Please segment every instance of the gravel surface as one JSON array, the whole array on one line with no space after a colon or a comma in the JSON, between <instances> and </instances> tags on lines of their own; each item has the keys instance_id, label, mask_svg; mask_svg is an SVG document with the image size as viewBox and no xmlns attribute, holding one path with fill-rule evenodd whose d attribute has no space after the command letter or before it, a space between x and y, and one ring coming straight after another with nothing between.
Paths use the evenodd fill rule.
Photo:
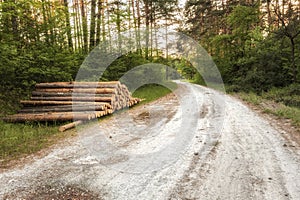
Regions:
<instances>
[{"instance_id":1,"label":"gravel surface","mask_svg":"<svg viewBox=\"0 0 300 200\"><path fill-rule=\"evenodd\" d=\"M274 199L300 199L300 148L298 143L288 139L288 134L273 125L238 100L210 89L196 85L179 82L179 87L175 92L149 104L137 107L117 114L98 123L94 123L77 129L78 136L53 147L49 153L44 156L0 173L0 199L135 199Z\"/></svg>"}]
</instances>

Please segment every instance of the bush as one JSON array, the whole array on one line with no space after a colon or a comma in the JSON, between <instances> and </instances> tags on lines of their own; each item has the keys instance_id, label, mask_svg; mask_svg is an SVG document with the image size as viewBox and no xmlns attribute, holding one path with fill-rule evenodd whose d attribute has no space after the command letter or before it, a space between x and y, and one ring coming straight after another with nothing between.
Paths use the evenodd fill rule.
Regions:
<instances>
[{"instance_id":1,"label":"bush","mask_svg":"<svg viewBox=\"0 0 300 200\"><path fill-rule=\"evenodd\" d=\"M280 88L273 88L268 91L263 93L262 96L267 99L276 101L277 102L281 102L284 104L288 106L300 107L300 84L293 84L291 85L286 87Z\"/></svg>"}]
</instances>

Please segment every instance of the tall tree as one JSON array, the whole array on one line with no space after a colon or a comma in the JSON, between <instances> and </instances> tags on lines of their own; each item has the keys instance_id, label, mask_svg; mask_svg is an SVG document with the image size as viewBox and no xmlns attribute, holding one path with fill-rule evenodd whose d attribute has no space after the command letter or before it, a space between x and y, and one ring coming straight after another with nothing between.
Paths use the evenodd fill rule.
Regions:
<instances>
[{"instance_id":1,"label":"tall tree","mask_svg":"<svg viewBox=\"0 0 300 200\"><path fill-rule=\"evenodd\" d=\"M68 45L70 49L73 49L73 45L72 36L71 29L70 20L69 9L68 0L64 0L65 12L65 17L66 25L67 33Z\"/></svg>"},{"instance_id":2,"label":"tall tree","mask_svg":"<svg viewBox=\"0 0 300 200\"><path fill-rule=\"evenodd\" d=\"M288 6L287 13L285 14L280 11L280 10L275 8L275 12L277 16L281 23L281 28L276 32L279 36L280 37L286 37L288 38L290 42L291 54L291 67L293 76L293 80L295 83L299 81L297 80L298 74L298 68L295 61L296 38L300 35L300 15L292 4L291 1Z\"/></svg>"},{"instance_id":3,"label":"tall tree","mask_svg":"<svg viewBox=\"0 0 300 200\"><path fill-rule=\"evenodd\" d=\"M141 44L141 34L140 36L141 30L141 17L140 4L139 0L136 0L137 16L137 34L138 32L137 40L137 44L139 51L140 55L142 55Z\"/></svg>"},{"instance_id":4,"label":"tall tree","mask_svg":"<svg viewBox=\"0 0 300 200\"><path fill-rule=\"evenodd\" d=\"M83 38L83 49L84 53L87 53L88 51L88 31L87 20L85 4L84 0L80 0L81 15L82 21L82 30L83 34L82 32Z\"/></svg>"},{"instance_id":5,"label":"tall tree","mask_svg":"<svg viewBox=\"0 0 300 200\"><path fill-rule=\"evenodd\" d=\"M98 0L98 4L97 5L98 9L97 18L96 33L96 45L99 45L101 38L101 21L104 16L102 16L102 12L103 8L102 4L102 0Z\"/></svg>"},{"instance_id":6,"label":"tall tree","mask_svg":"<svg viewBox=\"0 0 300 200\"><path fill-rule=\"evenodd\" d=\"M96 0L91 0L91 12L90 29L90 52L95 46L95 38L96 34L95 36L96 20Z\"/></svg>"},{"instance_id":7,"label":"tall tree","mask_svg":"<svg viewBox=\"0 0 300 200\"><path fill-rule=\"evenodd\" d=\"M149 30L150 20L150 1L148 0L144 0L145 12L145 23L146 27L145 40L146 44L145 45L145 57L148 61L149 57L149 34L150 28Z\"/></svg>"}]
</instances>

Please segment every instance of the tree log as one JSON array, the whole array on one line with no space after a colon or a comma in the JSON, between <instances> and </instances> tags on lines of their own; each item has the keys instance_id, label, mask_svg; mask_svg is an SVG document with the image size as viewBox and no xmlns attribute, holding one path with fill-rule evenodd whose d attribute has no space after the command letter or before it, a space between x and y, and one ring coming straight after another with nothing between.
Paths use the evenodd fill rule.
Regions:
<instances>
[{"instance_id":1,"label":"tree log","mask_svg":"<svg viewBox=\"0 0 300 200\"><path fill-rule=\"evenodd\" d=\"M57 93L81 93L98 94L114 94L116 93L116 89L114 88L97 88L93 89L89 88L38 88L35 90L39 92L43 92L52 93L50 92Z\"/></svg>"},{"instance_id":2,"label":"tree log","mask_svg":"<svg viewBox=\"0 0 300 200\"><path fill-rule=\"evenodd\" d=\"M45 92L33 91L32 94L33 97L70 97L74 96L79 97L83 96L96 97L111 97L115 94L97 94L91 93L93 94L85 93L77 93L69 92L65 93L61 92Z\"/></svg>"},{"instance_id":3,"label":"tree log","mask_svg":"<svg viewBox=\"0 0 300 200\"><path fill-rule=\"evenodd\" d=\"M5 121L10 122L16 122L35 121L61 121L80 120L90 120L107 114L107 111L96 111L94 112L68 112L50 113L30 114L17 114L4 118Z\"/></svg>"},{"instance_id":4,"label":"tree log","mask_svg":"<svg viewBox=\"0 0 300 200\"><path fill-rule=\"evenodd\" d=\"M107 106L98 106L80 105L53 105L55 106L51 106L33 107L26 107L17 112L22 113L37 113L54 112L66 112L89 111L102 111L107 109ZM109 107L111 107L110 105Z\"/></svg>"},{"instance_id":5,"label":"tree log","mask_svg":"<svg viewBox=\"0 0 300 200\"><path fill-rule=\"evenodd\" d=\"M21 100L20 103L24 105L76 105L74 106L80 105L97 106L104 106L111 107L111 105L109 103L105 102L81 102L63 101L41 101L25 100Z\"/></svg>"},{"instance_id":6,"label":"tree log","mask_svg":"<svg viewBox=\"0 0 300 200\"><path fill-rule=\"evenodd\" d=\"M78 102L76 101L86 102L84 101L91 102L112 102L114 98L114 96L110 97L85 97L72 96L68 97L31 97L31 100L37 100L54 101L75 101Z\"/></svg>"},{"instance_id":7,"label":"tree log","mask_svg":"<svg viewBox=\"0 0 300 200\"><path fill-rule=\"evenodd\" d=\"M78 121L73 122L59 127L59 131L62 132L67 131L65 130L71 129L83 123L83 121L82 120L78 120Z\"/></svg>"},{"instance_id":8,"label":"tree log","mask_svg":"<svg viewBox=\"0 0 300 200\"><path fill-rule=\"evenodd\" d=\"M31 100L21 101L24 107L19 113L5 119L8 121L14 122L31 121L59 121L80 120L84 121L110 114L118 110L128 107L130 107L140 102L141 100L137 98L133 98L127 87L118 81L114 81L110 82L67 82L41 83L36 85L36 89L32 94ZM69 127L76 126L76 123L74 124L66 126Z\"/></svg>"},{"instance_id":9,"label":"tree log","mask_svg":"<svg viewBox=\"0 0 300 200\"><path fill-rule=\"evenodd\" d=\"M36 84L36 88L75 88L73 87L78 88L114 88L121 84L120 83L119 81L112 81L110 82L60 82L46 83L42 83Z\"/></svg>"}]
</instances>

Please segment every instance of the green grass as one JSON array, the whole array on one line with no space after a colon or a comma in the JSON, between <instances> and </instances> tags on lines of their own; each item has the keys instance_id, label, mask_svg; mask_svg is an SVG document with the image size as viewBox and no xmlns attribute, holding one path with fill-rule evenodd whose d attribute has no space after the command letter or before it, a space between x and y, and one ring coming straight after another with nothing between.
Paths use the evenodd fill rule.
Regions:
<instances>
[{"instance_id":1,"label":"green grass","mask_svg":"<svg viewBox=\"0 0 300 200\"><path fill-rule=\"evenodd\" d=\"M252 92L248 93L240 92L242 93L238 93L238 94L242 100L246 101L247 102L251 103L255 105L259 105L263 101L261 97Z\"/></svg>"},{"instance_id":2,"label":"green grass","mask_svg":"<svg viewBox=\"0 0 300 200\"><path fill-rule=\"evenodd\" d=\"M172 92L171 90L173 90L177 88L177 84L173 82L168 82L165 84L169 87L167 88L161 85L153 84L148 84L141 87L136 90L133 94L133 96L139 98L143 99L142 104L150 102L155 100L168 94Z\"/></svg>"},{"instance_id":3,"label":"green grass","mask_svg":"<svg viewBox=\"0 0 300 200\"><path fill-rule=\"evenodd\" d=\"M278 102L280 102L288 106L291 106L300 108L300 84L292 84L292 85L282 88L273 88L268 91L269 92L264 92L262 93L262 97L264 98Z\"/></svg>"},{"instance_id":4,"label":"green grass","mask_svg":"<svg viewBox=\"0 0 300 200\"><path fill-rule=\"evenodd\" d=\"M0 166L4 167L7 162L11 160L19 158L26 155L34 153L44 148L49 146L59 140L60 135L55 124L50 124L52 125L33 123L17 124L7 123L0 120Z\"/></svg>"},{"instance_id":5,"label":"green grass","mask_svg":"<svg viewBox=\"0 0 300 200\"><path fill-rule=\"evenodd\" d=\"M9 161L17 159L27 155L35 153L42 149L46 148L60 140L68 135L74 135L74 131L61 133L58 130L58 124L52 123L46 124L48 123L19 123L15 124L11 123L7 123L0 120L0 168L6 167ZM134 92L133 96L140 98L145 100L141 104L153 101L172 92L177 86L174 82L166 82L167 86L172 89L171 90L165 87L160 85L153 84L145 85L139 88Z\"/></svg>"},{"instance_id":6,"label":"green grass","mask_svg":"<svg viewBox=\"0 0 300 200\"><path fill-rule=\"evenodd\" d=\"M266 113L275 115L275 116L286 119L290 119L293 125L300 129L300 109L299 107L283 105L285 101L280 102L277 98L277 100L273 99L272 101L269 97L274 95L273 94L269 95L265 93L261 96L257 95L256 94L252 92L248 93L240 92L242 93L237 93L239 97L243 100L256 106ZM274 93L274 91L271 92Z\"/></svg>"},{"instance_id":7,"label":"green grass","mask_svg":"<svg viewBox=\"0 0 300 200\"><path fill-rule=\"evenodd\" d=\"M291 107L283 105L280 106L282 107L275 109L268 109L268 113L269 112L279 117L287 119L291 119L292 120L292 124L299 128L300 128L300 109L295 107Z\"/></svg>"}]
</instances>

